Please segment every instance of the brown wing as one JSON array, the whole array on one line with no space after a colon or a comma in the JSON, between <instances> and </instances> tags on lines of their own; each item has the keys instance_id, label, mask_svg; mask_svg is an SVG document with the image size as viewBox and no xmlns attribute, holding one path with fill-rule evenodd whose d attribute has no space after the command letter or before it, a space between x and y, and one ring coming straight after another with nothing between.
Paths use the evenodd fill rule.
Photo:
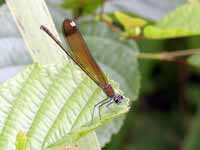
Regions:
<instances>
[{"instance_id":1,"label":"brown wing","mask_svg":"<svg viewBox=\"0 0 200 150\"><path fill-rule=\"evenodd\" d=\"M86 43L80 33L74 21L67 19L63 22L63 30L65 37L65 39L68 43L72 51L74 59L75 59L76 63L77 63L81 66L82 70L86 72L89 77L91 78L101 87L107 83L107 80L105 76L100 68L90 53Z\"/></svg>"}]
</instances>

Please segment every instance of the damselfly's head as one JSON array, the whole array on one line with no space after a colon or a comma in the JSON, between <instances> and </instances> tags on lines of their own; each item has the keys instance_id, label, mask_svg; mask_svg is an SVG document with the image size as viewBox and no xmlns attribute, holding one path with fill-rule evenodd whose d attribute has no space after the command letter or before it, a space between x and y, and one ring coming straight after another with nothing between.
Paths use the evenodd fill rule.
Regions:
<instances>
[{"instance_id":1,"label":"damselfly's head","mask_svg":"<svg viewBox=\"0 0 200 150\"><path fill-rule=\"evenodd\" d=\"M124 97L123 96L119 94L115 94L113 97L113 99L116 104L120 104L122 101Z\"/></svg>"}]
</instances>

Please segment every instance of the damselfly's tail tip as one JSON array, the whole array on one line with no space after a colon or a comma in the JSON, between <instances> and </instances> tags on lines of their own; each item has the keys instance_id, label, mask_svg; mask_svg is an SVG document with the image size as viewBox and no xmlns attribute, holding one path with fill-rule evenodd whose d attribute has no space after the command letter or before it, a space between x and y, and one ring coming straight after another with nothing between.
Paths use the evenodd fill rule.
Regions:
<instances>
[{"instance_id":1,"label":"damselfly's tail tip","mask_svg":"<svg viewBox=\"0 0 200 150\"><path fill-rule=\"evenodd\" d=\"M43 25L41 25L40 28L42 30L44 30L45 26Z\"/></svg>"},{"instance_id":2,"label":"damselfly's tail tip","mask_svg":"<svg viewBox=\"0 0 200 150\"><path fill-rule=\"evenodd\" d=\"M41 24L40 29L44 31L50 35L51 33L47 27L43 25L42 26Z\"/></svg>"}]
</instances>

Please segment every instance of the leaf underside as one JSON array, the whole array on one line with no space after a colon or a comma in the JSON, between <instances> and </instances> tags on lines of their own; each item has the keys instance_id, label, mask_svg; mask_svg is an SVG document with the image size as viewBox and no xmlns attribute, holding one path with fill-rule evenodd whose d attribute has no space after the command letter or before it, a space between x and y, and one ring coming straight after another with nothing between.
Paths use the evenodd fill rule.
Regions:
<instances>
[{"instance_id":1,"label":"leaf underside","mask_svg":"<svg viewBox=\"0 0 200 150\"><path fill-rule=\"evenodd\" d=\"M60 146L73 145L79 139L91 131L104 124L108 121L128 111L128 100L125 98L123 103L119 105L112 105L111 109L103 108L102 111L102 120L99 120L97 110L95 113L95 117L93 123L91 123L91 114L95 104L101 99L105 98L105 95L101 89L87 76L80 69L70 62L65 62L61 64L41 66L37 64L30 65L15 77L1 85L0 90L0 149L4 150L6 149L13 150L15 149L16 137L20 131L27 134L26 143L29 149L53 149ZM111 82L116 88L116 83Z\"/></svg>"}]
</instances>

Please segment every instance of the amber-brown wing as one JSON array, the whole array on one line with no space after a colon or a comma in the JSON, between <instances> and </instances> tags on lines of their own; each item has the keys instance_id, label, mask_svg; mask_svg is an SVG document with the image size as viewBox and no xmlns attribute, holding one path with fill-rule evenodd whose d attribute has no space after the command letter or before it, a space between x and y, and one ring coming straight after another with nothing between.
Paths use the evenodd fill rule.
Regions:
<instances>
[{"instance_id":1,"label":"amber-brown wing","mask_svg":"<svg viewBox=\"0 0 200 150\"><path fill-rule=\"evenodd\" d=\"M106 85L104 84L107 83L106 77L90 53L86 43L80 33L74 21L67 19L63 22L63 30L65 38L65 39L68 43L72 51L73 56L75 61L81 66L82 70L86 72L87 75L91 78L100 86Z\"/></svg>"}]
</instances>

